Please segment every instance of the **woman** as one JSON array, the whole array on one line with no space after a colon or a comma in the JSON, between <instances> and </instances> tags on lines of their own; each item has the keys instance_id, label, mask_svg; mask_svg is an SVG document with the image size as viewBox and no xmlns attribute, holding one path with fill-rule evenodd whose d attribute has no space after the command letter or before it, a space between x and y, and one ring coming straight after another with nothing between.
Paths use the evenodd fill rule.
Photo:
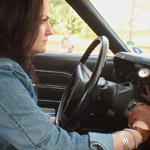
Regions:
<instances>
[{"instance_id":1,"label":"woman","mask_svg":"<svg viewBox=\"0 0 150 150\"><path fill-rule=\"evenodd\" d=\"M23 150L86 150L91 149L95 150L100 149L109 150L113 149L118 150L129 149L133 149L149 138L150 122L149 118L146 117L150 111L150 107L142 103L137 104L137 105L132 113L126 112L129 122L129 126L134 129L131 130L127 129L117 133L110 134L92 133L90 132L86 135L80 135L75 132L68 133L59 127L57 127L53 124L54 118L49 119L48 115L41 111L36 102L37 99L33 84L36 80L33 67L31 61L31 59L34 54L44 52L46 49L46 45L48 36L54 34L49 23L49 9L48 0L1 0L0 3L0 119L1 117L0 126L0 150L14 150L16 149Z\"/></svg>"}]
</instances>

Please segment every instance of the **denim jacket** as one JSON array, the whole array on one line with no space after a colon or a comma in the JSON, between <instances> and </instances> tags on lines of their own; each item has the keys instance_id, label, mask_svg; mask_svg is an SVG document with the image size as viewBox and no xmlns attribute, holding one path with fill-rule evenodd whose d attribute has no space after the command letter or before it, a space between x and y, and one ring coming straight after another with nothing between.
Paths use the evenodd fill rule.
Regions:
<instances>
[{"instance_id":1,"label":"denim jacket","mask_svg":"<svg viewBox=\"0 0 150 150\"><path fill-rule=\"evenodd\" d=\"M31 80L19 64L12 60L7 58L0 57L0 150L17 150L15 149L24 150L102 150L100 149L107 150L112 150L113 144L113 140L111 134L105 134L90 132L85 135L80 135L76 132L72 132L68 133L63 129L52 124L48 119L48 115L41 110L37 105L37 97L32 84Z\"/></svg>"}]
</instances>

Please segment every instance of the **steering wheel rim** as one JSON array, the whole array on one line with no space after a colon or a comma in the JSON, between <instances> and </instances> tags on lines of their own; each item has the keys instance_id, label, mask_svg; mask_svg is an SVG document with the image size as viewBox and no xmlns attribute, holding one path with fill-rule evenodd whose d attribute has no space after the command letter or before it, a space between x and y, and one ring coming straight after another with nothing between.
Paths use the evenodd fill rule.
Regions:
<instances>
[{"instance_id":1,"label":"steering wheel rim","mask_svg":"<svg viewBox=\"0 0 150 150\"><path fill-rule=\"evenodd\" d=\"M65 113L66 109L68 109L70 103L74 104L73 100L73 96L76 97L74 96L78 95L78 91L80 93L78 97L75 99L80 99L75 106L74 111L73 109L72 113L63 127L65 130L70 131L76 122L88 108L90 102L90 98L95 87L99 79L102 72L102 70L104 66L107 54L108 46L108 39L104 36L98 36L90 45L85 52L79 62L76 69L71 78L63 95L59 106L57 112L55 124L58 126L59 126L59 120ZM96 63L94 69L92 74L89 69L86 67L85 63L91 53L98 44L100 44L100 50ZM85 84L82 85L79 83L82 79L75 81L78 75L79 77L80 75L78 74L84 74L80 77L82 78L86 77ZM76 89L80 88L81 90L81 94L80 91ZM72 91L71 93L69 92Z\"/></svg>"}]
</instances>

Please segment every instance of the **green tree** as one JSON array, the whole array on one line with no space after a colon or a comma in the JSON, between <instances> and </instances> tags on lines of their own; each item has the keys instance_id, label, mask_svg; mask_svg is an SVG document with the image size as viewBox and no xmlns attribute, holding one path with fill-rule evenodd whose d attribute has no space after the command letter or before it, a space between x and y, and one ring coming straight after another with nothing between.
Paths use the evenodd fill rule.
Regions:
<instances>
[{"instance_id":1,"label":"green tree","mask_svg":"<svg viewBox=\"0 0 150 150\"><path fill-rule=\"evenodd\" d=\"M78 32L81 31L82 27L82 21L69 5L63 0L49 0L50 6L50 20L51 26L52 26L54 31L56 32L54 33L69 33L73 34Z\"/></svg>"},{"instance_id":2,"label":"green tree","mask_svg":"<svg viewBox=\"0 0 150 150\"><path fill-rule=\"evenodd\" d=\"M65 1L66 0L49 0L50 8L50 22L53 29L56 35L57 34L77 34L83 37L90 38L96 37L95 36L95 35L88 26L78 15Z\"/></svg>"}]
</instances>

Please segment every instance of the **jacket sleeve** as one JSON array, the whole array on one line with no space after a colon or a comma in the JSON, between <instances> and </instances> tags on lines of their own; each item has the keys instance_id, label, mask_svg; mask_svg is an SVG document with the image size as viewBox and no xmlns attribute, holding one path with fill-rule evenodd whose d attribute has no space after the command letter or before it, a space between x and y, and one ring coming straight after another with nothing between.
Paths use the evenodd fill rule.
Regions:
<instances>
[{"instance_id":1,"label":"jacket sleeve","mask_svg":"<svg viewBox=\"0 0 150 150\"><path fill-rule=\"evenodd\" d=\"M86 135L80 135L76 132L69 133L61 128L56 126L50 122L47 116L37 105L33 98L33 88L31 83L28 77L22 73L18 71L14 70L9 71L4 69L0 69L0 114L1 118L0 125L0 135L11 144L18 149L23 150L86 150L90 149L95 150L102 149L107 150L111 150L113 146L113 142L111 134L89 133Z\"/></svg>"}]
</instances>

